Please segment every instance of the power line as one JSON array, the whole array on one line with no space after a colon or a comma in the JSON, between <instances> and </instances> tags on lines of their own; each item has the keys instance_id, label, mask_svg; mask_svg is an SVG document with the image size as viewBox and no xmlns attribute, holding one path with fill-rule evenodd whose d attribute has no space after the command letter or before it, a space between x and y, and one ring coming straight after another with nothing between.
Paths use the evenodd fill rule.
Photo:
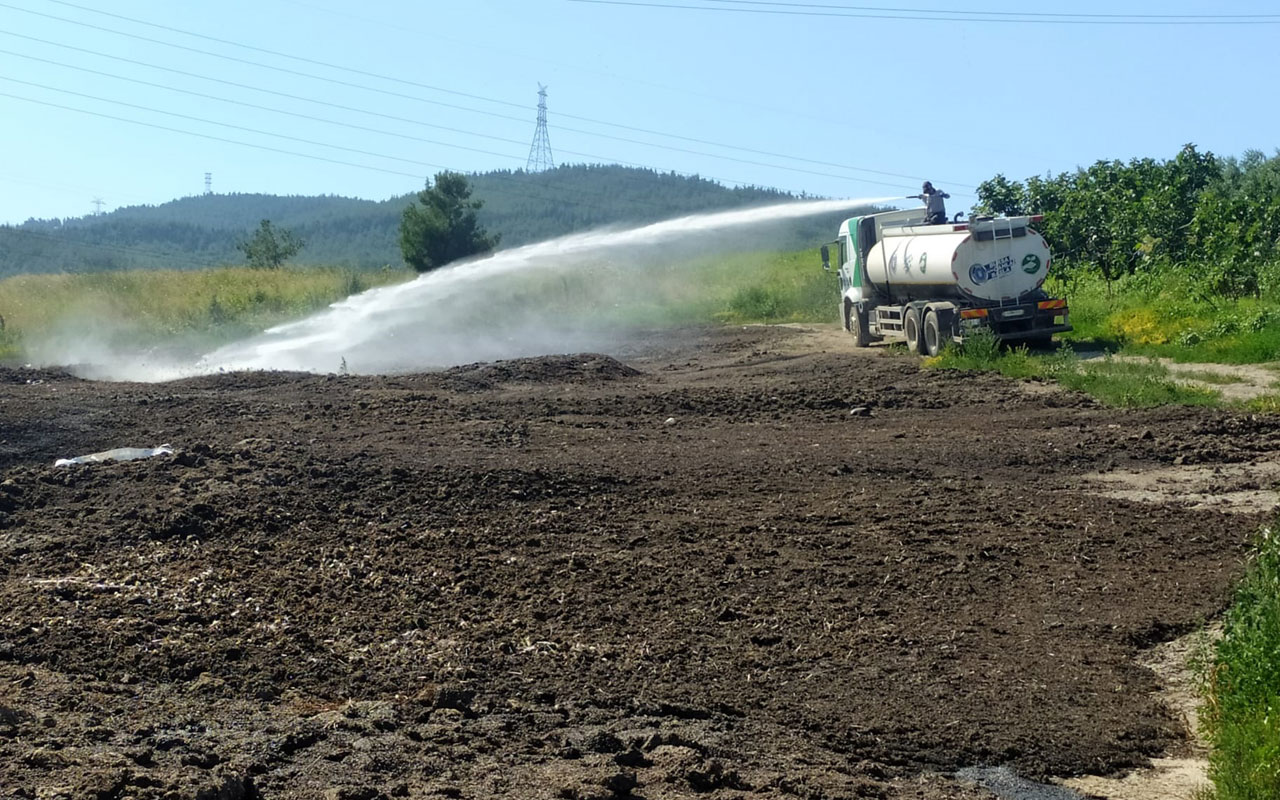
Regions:
<instances>
[{"instance_id":1,"label":"power line","mask_svg":"<svg viewBox=\"0 0 1280 800\"><path fill-rule=\"evenodd\" d=\"M405 26L402 22L395 22L352 14L299 0L278 0L306 10L330 15L376 27L392 29L400 33L433 38L450 43L465 45L473 49L482 49L500 52L504 55L572 69L581 73L653 87L667 91L717 101L728 104L812 119L827 119L794 109L783 109L743 98L724 96L695 89L687 85L673 85L599 68L597 64L589 66L516 51L509 48L489 45L475 39L460 39L442 35L437 31L430 32Z\"/></svg>"},{"instance_id":2,"label":"power line","mask_svg":"<svg viewBox=\"0 0 1280 800\"><path fill-rule=\"evenodd\" d=\"M112 79L280 115L411 141L442 146L515 160L516 156L347 122L310 115L152 82L12 51L0 48L0 53ZM523 141L426 123L408 118L397 117L277 92L270 92L294 99L387 118L406 123L441 129L511 144L523 145ZM621 165L657 169L649 165L617 161L601 155L568 150L561 152L599 160L603 162L612 161ZM740 185L750 185L745 181L734 181L714 176L704 176L715 181ZM232 82L233 86L267 92L271 91ZM91 97L104 102L114 102L105 98ZM54 91L64 91L53 87L47 87Z\"/></svg>"},{"instance_id":3,"label":"power line","mask_svg":"<svg viewBox=\"0 0 1280 800\"><path fill-rule=\"evenodd\" d=\"M439 145L519 161L519 156L406 135L298 113L134 79L31 56L0 50L0 52L130 82L283 115L415 141ZM0 79L33 87L164 115L325 147L424 166L441 167L436 164L302 138L191 116L18 79L0 75ZM598 159L604 162L612 161L622 166L629 166L679 174L673 170L663 170L647 165L616 161L604 156L568 150L562 152ZM757 187L773 190L783 194L791 194L775 187ZM726 180L713 176L701 176L721 183ZM743 186L752 185L744 181L728 181ZM520 141L489 137L521 145Z\"/></svg>"},{"instance_id":4,"label":"power line","mask_svg":"<svg viewBox=\"0 0 1280 800\"><path fill-rule=\"evenodd\" d=\"M505 142L524 145L522 141L500 137L359 108L209 76L96 51L7 31L0 30L0 35L5 35L147 68L274 96L389 120ZM231 103L240 103L249 107L260 108L264 107L238 101L215 97L192 91L122 76L7 50L0 50L5 54L111 78L211 99L218 99ZM520 117L501 117L522 122L528 122Z\"/></svg>"},{"instance_id":5,"label":"power line","mask_svg":"<svg viewBox=\"0 0 1280 800\"><path fill-rule=\"evenodd\" d=\"M1141 19L1129 20L1107 19L1048 19L1026 16L1017 16L1020 12L1009 12L1003 17L936 16L942 13L953 13L941 11L922 14L854 12L692 5L673 3L641 2L637 0L566 0L569 2L600 5L749 14L836 18L848 18L914 21L1039 24L1046 25L1139 25L1162 26L1280 24L1280 19L1266 18L1236 19L1207 18L1203 19Z\"/></svg>"},{"instance_id":6,"label":"power line","mask_svg":"<svg viewBox=\"0 0 1280 800\"><path fill-rule=\"evenodd\" d=\"M69 195L79 195L88 194L95 195L99 192L97 188L84 186L35 180L6 174L0 174L0 182L17 184L57 190L61 193ZM140 201L145 200L141 196L121 193L113 191L113 194Z\"/></svg>"},{"instance_id":7,"label":"power line","mask_svg":"<svg viewBox=\"0 0 1280 800\"><path fill-rule=\"evenodd\" d=\"M883 129L849 121L849 116L834 121L830 113L821 115L794 108L784 108L736 96L721 95L696 89L689 84L673 85L635 76L599 69L596 65L588 66L515 51L507 47L490 46L476 39L460 39L442 35L438 32L406 27L402 21L395 22L352 14L299 0L278 0L307 10L335 16L377 27L392 29L400 33L433 38L454 44L500 52L504 55L569 68L585 74L657 88L670 93L676 93L773 114L820 122L827 126L837 122L849 129L885 134ZM556 113L559 118L579 120L621 129L644 132L663 137L708 144L723 148L860 171L876 172L869 170L745 148L719 142L711 142L659 131L648 131L630 126L567 113L561 110ZM1010 150L972 142L968 149L1008 155ZM896 128L888 135L901 136L905 132ZM951 186L960 186L960 182L944 181ZM920 181L919 177L911 176L911 180Z\"/></svg>"},{"instance_id":8,"label":"power line","mask_svg":"<svg viewBox=\"0 0 1280 800\"><path fill-rule=\"evenodd\" d=\"M726 144L708 140L661 132L643 128L607 122L570 114L559 114L563 117L610 126L642 133L744 152L853 171L918 181L924 178L867 168L857 167ZM729 157L641 142L635 140L622 138L621 141L641 144L716 158L730 159ZM603 134L594 134L576 129L559 126L563 130L615 139L620 138ZM939 181L952 186L962 186L957 182ZM814 174L829 176L830 172L816 173L805 171ZM743 161L748 164L758 164L758 162ZM786 167L778 166L779 169L794 169ZM880 185L899 185L882 183ZM875 181L865 181L872 183L880 183ZM865 180L860 178L852 178L858 180Z\"/></svg>"},{"instance_id":9,"label":"power line","mask_svg":"<svg viewBox=\"0 0 1280 800\"><path fill-rule=\"evenodd\" d=\"M73 112L122 122L185 135L198 137L209 140L222 142L271 152L280 153L321 161L329 163L376 171L389 174L400 175L408 177L418 178L419 176L408 173L391 170L374 166L346 161L289 150L230 139L192 131L155 124L134 119L96 112L85 109L37 100L32 98L0 93L0 95L25 102L61 109ZM100 102L111 103L152 113L156 113L206 124L216 125L242 131L285 139L291 141L323 147L327 147L357 154L370 156L376 158L384 158L422 166L435 167L435 168L448 169L442 165L435 164L428 162L406 159L375 152L329 144L324 142L279 134L252 128L209 120L197 117L170 112L135 104L112 100L83 93L60 89L53 87L15 79L9 79L14 82L51 91L60 92ZM187 50L220 58L225 58L230 60L268 69L272 69L319 80L326 80L331 82L371 91L382 91L371 87L361 86L357 84L350 84L340 81L335 81L318 76L308 74L289 70L283 70L279 68L264 64L260 64L242 59L235 59L215 53L209 53L191 48L185 48L181 46L170 43L138 36L95 26L89 25L89 27L107 32L125 36L131 38L138 39ZM592 135L607 138L617 139L643 145L657 147L712 157L723 157L713 154L699 153L696 151L686 150L682 148L673 148L648 142L644 142L628 139L619 139L619 138L587 131L578 131L586 135ZM264 110L304 117L330 124L359 128L362 126L354 126L333 120L326 120L316 117L309 117L292 113L250 104L240 104L247 105ZM416 84L426 88L472 97L475 99L486 100L516 107L524 107L517 104L504 102L481 97L477 95L468 95L465 93L455 92L437 87L431 87L424 84ZM313 100L295 95L289 95L277 92L272 92L254 87L234 83L227 81L218 81L220 82L249 89L255 89L261 91L267 91L270 93L290 97L309 102L323 102ZM432 142L446 146L451 146L506 158L515 158L515 156L473 148L469 148L442 142ZM437 103L436 104L471 112L488 114L492 116L509 119L522 119L519 118L500 115L460 106L452 106L448 104ZM66 67L73 69L78 69L124 80L134 80L118 76L112 76L108 73L100 73L94 70L89 70L71 65L65 64L60 65ZM22 36L21 34L10 34L26 39L62 47L70 47L56 42L49 42L31 37ZM790 169L777 165L765 164L758 162L747 161L739 159L729 159L732 160L738 160L743 162L771 168ZM193 73L186 73L179 70L170 70L170 71L206 80L220 80L205 76L197 75ZM127 62L158 69L168 69L166 68L147 64L129 59L118 59ZM187 90L176 89L175 87L165 87L158 84L150 84L144 81L136 81L136 82L170 90L184 92ZM54 62L17 53L10 54L25 58L31 58L48 63L58 64L60 62ZM208 95L202 95L206 97L224 102L233 103L239 103L241 102L225 98L218 98ZM39 14L41 16L75 24L83 24L71 20L67 20L49 15ZM406 98L431 103L435 103L433 101L407 95L395 95ZM133 252L137 252L159 257L167 254L164 254L134 249ZM660 136L665 136L669 134L653 131L644 131L644 129L634 128L636 130ZM701 141L712 146L734 147L729 145L719 145L718 143L701 140L692 140L695 141ZM448 129L471 135L485 136L484 135L469 131L463 131L459 129ZM20 9L0 2L0 7L10 8L21 11L25 11L25 9ZM71 47L70 49L88 53L93 53L93 51ZM610 125L615 124L596 120L588 120L599 124ZM361 113L367 113L372 114L377 112L370 112L359 109L349 109ZM550 199L545 197L537 197L534 195L526 195L544 201ZM370 128L362 128L366 130L396 135ZM110 58L116 58L105 54L98 53L94 55L104 56ZM412 122L416 124L424 124L414 120L403 120L407 122ZM60 4L81 8L70 3L62 3ZM510 142L515 140L503 140L499 137L488 137ZM83 243L76 243L82 246L95 246ZM114 248L124 251L128 251L128 248ZM326 105L332 105L339 108L348 108L326 103ZM788 156L777 154L781 157L786 158L791 158ZM338 69L345 69L332 65L328 65ZM188 92L186 93L198 95L200 93ZM350 70L359 74L359 70ZM811 173L826 175L829 173ZM324 62L313 62L312 63L324 64ZM361 74L374 75L371 73L360 73ZM284 54L279 54L285 57L291 57ZM393 94L395 93L382 92L385 94ZM900 184L885 184L897 186ZM597 158L603 158L598 156L590 156ZM305 61L310 61L307 59L299 59ZM420 141L433 141L420 139ZM875 181L868 181L872 183L878 183ZM59 0L51 0L55 3ZM739 182L745 185L747 182ZM23 231L26 233L32 233L28 231ZM549 188L559 188L557 187L546 187ZM265 52L274 52L272 51L262 51ZM435 127L444 127L442 126L432 126ZM222 42L223 40L214 40ZM227 42L234 45L235 43ZM390 116L388 115L379 115L382 116Z\"/></svg>"},{"instance_id":10,"label":"power line","mask_svg":"<svg viewBox=\"0 0 1280 800\"><path fill-rule=\"evenodd\" d=\"M518 141L467 130L381 113L264 88L235 82L141 61L7 31L0 30L0 34L135 65L266 94L320 105L421 126L444 130L509 143L524 144ZM829 171L817 171L763 162L650 142L562 126L557 129L600 138L651 147L664 150L712 158L755 166L824 177L836 177L864 183L901 188L904 184L881 181L855 176L832 175ZM845 170L865 172L913 180L922 180L918 177L823 162L812 162ZM19 57L45 61L53 64L113 77L110 73L101 73L83 68L4 50ZM594 154L562 149L562 153L611 161L615 160ZM525 123L528 119L489 112L477 111L485 115ZM726 183L742 185L759 185L758 183L705 176L711 179ZM743 150L747 149L723 145L711 141L689 139L710 145ZM777 154L768 154L800 161L812 161L808 159ZM954 187L973 188L958 182L945 182ZM120 78L121 80L134 81L149 85L156 85L130 78ZM660 135L667 135L638 128L632 128L638 131ZM410 98L429 103L436 102L420 98ZM476 111L460 106L448 106L464 110ZM627 165L655 168L633 163ZM261 65L266 69L275 69L269 65ZM764 186L760 188L778 188ZM484 153L489 151L476 151Z\"/></svg>"},{"instance_id":11,"label":"power line","mask_svg":"<svg viewBox=\"0 0 1280 800\"><path fill-rule=\"evenodd\" d=\"M65 23L79 26L136 40L219 59L337 85L430 104L506 119L522 121L524 119L457 105L341 80L315 74L236 57L96 25L89 23L0 3L0 8L5 8Z\"/></svg>"},{"instance_id":12,"label":"power line","mask_svg":"<svg viewBox=\"0 0 1280 800\"><path fill-rule=\"evenodd\" d=\"M479 113L500 118L516 120L523 122L524 118L518 118L509 116L451 104L442 103L424 98L396 93L351 83L332 79L301 72L275 67L274 66L232 57L187 47L169 42L138 36L124 32L67 19L60 17L28 11L25 9L16 9L16 7L4 3L0 3L0 7L12 8L39 16L73 24L80 25L105 32L140 40L189 51L218 58L221 58L266 69L270 69L286 73L305 77L360 89L379 92L418 101L444 106L474 113ZM772 169L779 169L796 172L821 176L822 177L833 177L829 171L817 172L819 171L801 169L797 168L745 159L683 148L676 147L622 137L613 136L592 131L583 131L571 128L563 128L566 130L592 136L626 142L639 145L680 152L742 163ZM221 80L169 68L137 61L130 59L124 59L115 56L111 56L82 48L77 48L65 45L55 42L50 42L33 37L29 37L18 34L10 34L21 38L61 47L67 47L70 49L136 64L177 73L200 79L211 80L234 85L238 87L260 91L264 91L268 93L283 96L290 97L308 102L323 102L321 101L313 101L309 98L305 98L294 95L272 91ZM277 134L243 127L225 124L193 117L184 117L193 120L257 133L270 136L275 136L293 141L325 147L332 147L338 149L363 155L369 155L378 158L385 158L413 164L440 167L431 163L396 157L374 152L331 145L322 142ZM885 174L894 177L900 177L913 180L918 180L918 176L908 176L874 170L867 170L855 167L850 167L843 165L830 165L838 168L869 172L875 174ZM447 146L492 155L504 158L514 158L516 157L500 153L441 142L432 142ZM879 181L853 176L833 176L836 177L845 177L850 180L873 184L877 184L900 188L904 185L896 182L892 183L883 181ZM389 172L393 174L405 174L394 171L362 165L352 164L334 159L322 159L333 163L346 164L363 168L373 169L384 172ZM583 153L577 153L568 150L562 152L585 156L591 158L596 158L606 161L615 160L593 154ZM432 127L444 128L469 135L486 136L486 135L471 131L465 131L460 129L446 128L446 126L440 126L428 125ZM728 146L706 140L696 140L715 147L725 147L732 148L735 146ZM758 182L736 181L728 181L726 182L744 185L759 186ZM643 131L652 135L664 136L668 135L658 131L646 131L645 129L633 128L635 130ZM169 112L161 111L140 106L133 106L138 108L156 113L168 114ZM240 45L236 43L225 40L215 40L235 46L241 46L261 50L261 48L253 48L247 45ZM199 34L193 34L164 26L154 26L169 30L176 31L181 33L199 36ZM324 64L327 62L314 62L313 60L303 59L285 54L279 54L285 57L292 58L298 58L304 61ZM230 143L258 147L258 146L231 140L224 140ZM89 95L79 95L92 99L103 100L106 102L114 102L101 98L95 98ZM614 124L598 120L589 120L599 124L612 125ZM206 136L203 134L195 134L189 131L175 131L177 132L200 136ZM361 113L377 113L375 112L369 112L359 109L349 109ZM324 121L333 124L343 125L346 123L341 123L330 120ZM783 158L793 158L782 154L772 154ZM491 98L483 98L477 95L473 95L473 97L486 100L491 100ZM404 120L416 124L424 124L414 120ZM54 91L63 91L52 87L40 87L43 88L48 88ZM76 7L80 7L70 3L62 3L60 4ZM346 69L335 65L327 65L337 69ZM964 186L955 182L951 182L951 186ZM512 141L510 140L504 140L499 137L487 137L504 141ZM310 158L316 158L318 157L302 154L297 154ZM136 21L142 24L150 25L153 23L147 23L143 21ZM114 118L129 122L137 122L120 118ZM644 166L653 169L647 165L639 165L631 164L634 166ZM716 178L713 176L708 176L715 180L725 180ZM337 104L324 103L335 107ZM275 150L279 151L279 148L269 148ZM345 109L350 107L337 106ZM374 73L360 73L372 75ZM386 117L391 115L378 115ZM117 17L120 15L108 15ZM276 51L264 51L274 53ZM228 102L239 102L237 101L225 101ZM213 137L212 138L218 139L221 137ZM429 87L435 89L440 87ZM734 148L737 149L747 149L745 148ZM122 104L127 106L132 104ZM508 104L513 106L518 104ZM799 159L807 161L809 159ZM680 138L689 138L687 137L677 137ZM763 151L753 151L756 152L765 152ZM762 188L771 188L769 187L759 187ZM8 31L0 31L6 33ZM70 109L74 111L78 109ZM426 86L426 84L420 84Z\"/></svg>"},{"instance_id":13,"label":"power line","mask_svg":"<svg viewBox=\"0 0 1280 800\"><path fill-rule=\"evenodd\" d=\"M392 76L367 71L232 41L88 7L61 0L45 0L49 2L153 28L252 51L337 70L380 79L415 87L526 110L528 105L468 93ZM75 22L59 17L51 17L62 21Z\"/></svg>"},{"instance_id":14,"label":"power line","mask_svg":"<svg viewBox=\"0 0 1280 800\"><path fill-rule=\"evenodd\" d=\"M84 22L28 10L1 3L0 7L10 8L46 18L187 51L293 75L435 105L512 121L525 122L526 118L486 111L348 82L225 55L103 27ZM343 71L518 108L527 108L520 104L452 90L293 55L217 38L107 12L102 12L60 0L47 0L66 6L83 9L143 25L241 48ZM837 164L737 146L631 126L560 112L559 117L593 123L662 137L671 138L727 149L847 170L919 181L921 177L888 172L880 170ZM562 126L557 127L563 131L682 153L738 162L748 165L791 171L831 178L828 172L818 172L736 158ZM865 182L897 187L902 184L872 181L867 179L851 178ZM561 150L565 153L596 158L592 155ZM946 182L952 186L972 187L956 182ZM45 42L61 47L58 43ZM130 62L149 66L140 62ZM10 34L27 38L19 34Z\"/></svg>"},{"instance_id":15,"label":"power line","mask_svg":"<svg viewBox=\"0 0 1280 800\"><path fill-rule=\"evenodd\" d=\"M370 170L420 180L421 175L335 159L225 138L146 122L30 98L1 92L0 96L12 99L87 115L170 132L282 154L296 156L338 165ZM441 165L423 164L443 169L449 169Z\"/></svg>"},{"instance_id":16,"label":"power line","mask_svg":"<svg viewBox=\"0 0 1280 800\"><path fill-rule=\"evenodd\" d=\"M421 180L421 175L296 151L176 128L60 104L7 93L0 91L0 96L21 101L87 115L204 139L339 165ZM545 186L540 188L567 193L573 196L550 197L525 191L511 192L516 196L521 196L544 202L559 203L578 206L595 207L596 203L573 198L581 198L581 193L564 187ZM490 174L492 179L526 188L520 181L500 175ZM233 127L250 132L273 136L280 135L239 126L233 126L215 122L215 124ZM417 164L443 170L451 170L448 166L426 162L412 162ZM656 210L669 210L668 208L646 203L637 203ZM190 117L183 117L188 119L203 121ZM281 137L291 139L295 137ZM97 100L101 98L89 98Z\"/></svg>"},{"instance_id":17,"label":"power line","mask_svg":"<svg viewBox=\"0 0 1280 800\"><path fill-rule=\"evenodd\" d=\"M223 127L234 130L268 136L298 143L330 148L350 153L434 168L446 168L438 164L304 138L164 110L51 86L0 75L1 80L91 100L195 122ZM411 137L406 138L454 147L470 151L520 161L518 156ZM350 126L344 123L251 105L255 108L293 116L299 116L316 121L377 132L375 129ZM209 96L205 97L235 104L250 105L231 100ZM623 164L623 166L644 166Z\"/></svg>"},{"instance_id":18,"label":"power line","mask_svg":"<svg viewBox=\"0 0 1280 800\"><path fill-rule=\"evenodd\" d=\"M1031 17L1059 18L1114 19L1118 18L1146 20L1187 19L1191 20L1226 19L1252 20L1271 18L1280 18L1280 14L1155 14L1141 13L1131 14L1109 13L1049 12L1016 11L1012 12L948 9L927 9L810 3L806 2L768 2L764 0L702 0L702 2L729 5L832 9L878 12L962 15L980 17L1013 15ZM62 0L48 0L53 3Z\"/></svg>"},{"instance_id":19,"label":"power line","mask_svg":"<svg viewBox=\"0 0 1280 800\"><path fill-rule=\"evenodd\" d=\"M516 160L513 155L434 140L299 113L149 82L24 55L0 49L0 54L13 55L129 82L271 113L419 142L455 148L472 152ZM195 117L189 117L176 113L30 82L0 75L0 79L67 94L171 116L179 117L202 122L285 138L291 137ZM393 156L358 150L352 152L395 160L403 160ZM299 139L303 143L333 146L321 142ZM518 140L501 140L519 144Z\"/></svg>"},{"instance_id":20,"label":"power line","mask_svg":"<svg viewBox=\"0 0 1280 800\"><path fill-rule=\"evenodd\" d=\"M268 136L302 144L324 147L350 153L434 168L441 168L442 165L380 153L284 134L163 110L141 105L97 96L0 75L1 80L82 98L189 121L218 126L234 130ZM496 152L478 151L507 158L511 157Z\"/></svg>"}]
</instances>

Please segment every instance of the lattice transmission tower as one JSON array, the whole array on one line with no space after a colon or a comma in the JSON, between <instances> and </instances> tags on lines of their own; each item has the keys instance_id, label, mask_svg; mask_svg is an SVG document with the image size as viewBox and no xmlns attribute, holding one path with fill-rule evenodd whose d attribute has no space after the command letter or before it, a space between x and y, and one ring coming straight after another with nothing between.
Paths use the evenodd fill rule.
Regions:
<instances>
[{"instance_id":1,"label":"lattice transmission tower","mask_svg":"<svg viewBox=\"0 0 1280 800\"><path fill-rule=\"evenodd\" d=\"M526 165L526 172L540 172L555 168L555 165L549 140L547 125L546 87L540 84L540 88L536 131Z\"/></svg>"}]
</instances>

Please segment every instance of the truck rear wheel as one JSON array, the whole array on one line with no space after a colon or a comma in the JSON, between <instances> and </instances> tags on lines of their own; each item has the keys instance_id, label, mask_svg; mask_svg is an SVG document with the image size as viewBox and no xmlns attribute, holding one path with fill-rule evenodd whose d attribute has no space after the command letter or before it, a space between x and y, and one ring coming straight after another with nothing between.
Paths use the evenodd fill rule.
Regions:
<instances>
[{"instance_id":1,"label":"truck rear wheel","mask_svg":"<svg viewBox=\"0 0 1280 800\"><path fill-rule=\"evenodd\" d=\"M925 317L923 328L924 350L931 357L938 356L945 346L938 315L935 311L929 311Z\"/></svg>"},{"instance_id":2,"label":"truck rear wheel","mask_svg":"<svg viewBox=\"0 0 1280 800\"><path fill-rule=\"evenodd\" d=\"M870 336L867 315L859 311L856 306L849 305L846 310L846 318L847 328L852 335L854 346L860 348L870 346Z\"/></svg>"},{"instance_id":3,"label":"truck rear wheel","mask_svg":"<svg viewBox=\"0 0 1280 800\"><path fill-rule=\"evenodd\" d=\"M918 356L922 351L923 342L921 333L921 322L919 310L915 306L907 309L903 321L903 331L909 351Z\"/></svg>"}]
</instances>

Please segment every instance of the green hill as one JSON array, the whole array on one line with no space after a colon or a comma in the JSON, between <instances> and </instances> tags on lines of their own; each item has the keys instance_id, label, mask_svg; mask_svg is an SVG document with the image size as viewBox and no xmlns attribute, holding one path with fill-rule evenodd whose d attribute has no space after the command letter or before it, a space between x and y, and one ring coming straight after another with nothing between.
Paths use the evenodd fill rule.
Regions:
<instances>
[{"instance_id":1,"label":"green hill","mask_svg":"<svg viewBox=\"0 0 1280 800\"><path fill-rule=\"evenodd\" d=\"M367 269L403 265L397 244L400 217L412 194L377 202L336 196L289 196L230 194L187 197L156 206L125 207L107 214L64 220L31 220L19 226L0 226L0 276L33 272L79 272L147 268L196 269L244 261L234 245L265 219L297 233L307 245L293 263ZM792 200L795 196L762 188L728 188L706 179L617 166L572 165L545 172L499 171L469 176L476 197L486 203L479 216L487 230L501 234L504 248L606 225L649 222L688 214ZM829 220L810 220L790 228L777 245L778 250L810 245L830 237L835 225Z\"/></svg>"}]
</instances>

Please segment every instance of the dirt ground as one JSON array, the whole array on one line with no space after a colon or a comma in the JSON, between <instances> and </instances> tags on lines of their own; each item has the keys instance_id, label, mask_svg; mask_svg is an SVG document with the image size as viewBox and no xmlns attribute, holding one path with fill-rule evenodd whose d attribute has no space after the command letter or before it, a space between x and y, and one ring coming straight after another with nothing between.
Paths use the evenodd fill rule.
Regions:
<instances>
[{"instance_id":1,"label":"dirt ground","mask_svg":"<svg viewBox=\"0 0 1280 800\"><path fill-rule=\"evenodd\" d=\"M11 798L623 798L982 798L988 793L953 776L960 769L999 765L1034 780L1117 773L1190 753L1184 714L1163 702L1145 654L1221 613L1267 504L1205 504L1217 466L1230 490L1271 489L1280 418L1202 409L1109 410L1073 393L1031 393L996 376L925 370L911 357L854 350L829 330L754 327L688 330L652 336L625 353L547 357L390 378L241 373L157 385L89 383L52 370L0 369L0 797ZM1198 499L1183 502L1176 491L1123 494L1099 476L1179 469L1196 470ZM143 461L54 468L53 460L115 447L172 444L178 453Z\"/></svg>"}]
</instances>

